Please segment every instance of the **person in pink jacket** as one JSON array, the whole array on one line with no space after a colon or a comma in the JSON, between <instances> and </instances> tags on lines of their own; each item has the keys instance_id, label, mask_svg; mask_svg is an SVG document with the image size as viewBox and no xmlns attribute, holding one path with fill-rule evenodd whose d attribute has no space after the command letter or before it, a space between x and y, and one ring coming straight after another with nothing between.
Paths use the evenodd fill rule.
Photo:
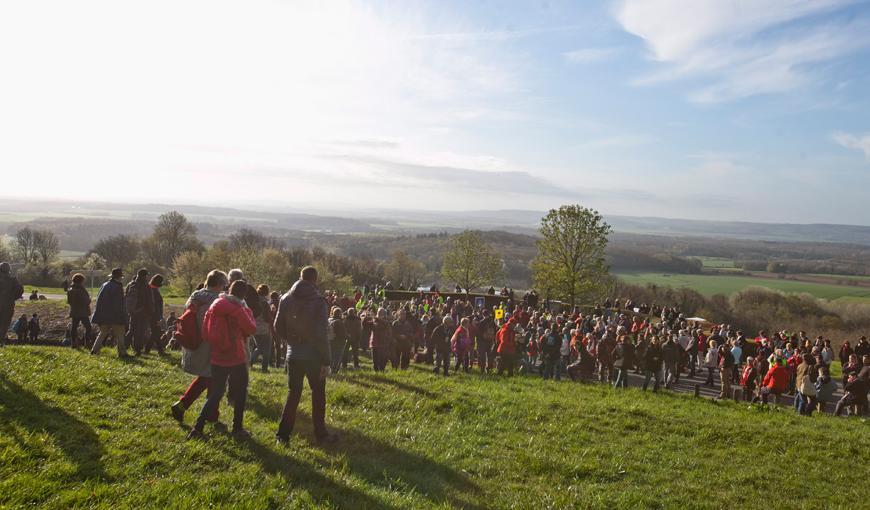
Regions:
<instances>
[{"instance_id":1,"label":"person in pink jacket","mask_svg":"<svg viewBox=\"0 0 870 510\"><path fill-rule=\"evenodd\" d=\"M206 312L203 320L202 333L203 340L210 345L211 379L208 396L194 427L190 432L188 437L194 439L203 437L203 430L207 417L214 414L225 392L228 382L233 391L234 410L233 425L233 436L238 439L244 439L250 435L243 429L243 420L248 384L248 359L245 345L246 339L256 331L256 323L251 310L246 304L243 298L247 290L247 283L243 280L238 280L232 283L227 293L223 293L214 301Z\"/></svg>"}]
</instances>

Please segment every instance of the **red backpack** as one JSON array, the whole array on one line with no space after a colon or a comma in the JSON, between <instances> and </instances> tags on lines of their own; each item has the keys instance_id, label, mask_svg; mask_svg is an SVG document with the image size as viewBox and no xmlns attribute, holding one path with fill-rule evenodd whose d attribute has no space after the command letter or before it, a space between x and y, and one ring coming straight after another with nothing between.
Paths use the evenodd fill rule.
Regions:
<instances>
[{"instance_id":1,"label":"red backpack","mask_svg":"<svg viewBox=\"0 0 870 510\"><path fill-rule=\"evenodd\" d=\"M196 350L202 342L202 338L197 317L197 305L191 304L182 314L177 321L174 336L180 345L189 350Z\"/></svg>"}]
</instances>

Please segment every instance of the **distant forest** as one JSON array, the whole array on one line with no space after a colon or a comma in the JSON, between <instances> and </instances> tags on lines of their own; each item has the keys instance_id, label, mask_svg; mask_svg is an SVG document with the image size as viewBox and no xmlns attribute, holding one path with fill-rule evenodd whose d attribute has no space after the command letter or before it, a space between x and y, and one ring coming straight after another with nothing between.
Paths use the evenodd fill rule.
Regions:
<instances>
[{"instance_id":1,"label":"distant forest","mask_svg":"<svg viewBox=\"0 0 870 510\"><path fill-rule=\"evenodd\" d=\"M681 274L699 273L703 270L702 256L730 259L736 269L782 273L811 273L845 275L870 275L870 246L843 243L766 241L690 236L651 235L616 232L610 236L607 261L612 271L646 271ZM235 223L193 220L199 240L207 245L226 240L245 225L280 242L283 246L325 250L336 255L385 262L400 250L425 265L425 281L436 281L442 266L442 252L450 231L410 234L394 234L387 231L340 233L315 229L287 228L287 221L272 222L254 219L249 226L242 217ZM142 237L149 235L155 223L151 218L132 219L62 218L42 218L30 221L0 223L0 232L11 236L20 227L52 230L58 238L61 249L70 252L86 253L101 239L120 234ZM505 279L500 284L516 288L528 288L531 276L529 263L536 254L535 236L492 229L482 234L504 259Z\"/></svg>"}]
</instances>

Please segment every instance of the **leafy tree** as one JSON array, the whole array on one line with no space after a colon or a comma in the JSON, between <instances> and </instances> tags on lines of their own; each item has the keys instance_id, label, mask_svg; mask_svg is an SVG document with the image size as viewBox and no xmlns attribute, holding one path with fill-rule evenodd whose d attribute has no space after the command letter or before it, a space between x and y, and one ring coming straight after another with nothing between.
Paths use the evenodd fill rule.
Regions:
<instances>
[{"instance_id":1,"label":"leafy tree","mask_svg":"<svg viewBox=\"0 0 870 510\"><path fill-rule=\"evenodd\" d=\"M193 251L202 252L204 248L202 244L196 237L197 229L181 212L171 211L160 216L152 234L144 244L148 257L159 265L164 266L170 265L176 256L183 251Z\"/></svg>"},{"instance_id":2,"label":"leafy tree","mask_svg":"<svg viewBox=\"0 0 870 510\"><path fill-rule=\"evenodd\" d=\"M588 298L597 296L606 286L608 271L605 261L607 238L611 228L597 211L577 205L567 205L550 211L542 220L540 230L541 238L537 242L539 253L531 263L535 285L540 289L545 289L551 297L576 304L578 298L584 297Z\"/></svg>"},{"instance_id":3,"label":"leafy tree","mask_svg":"<svg viewBox=\"0 0 870 510\"><path fill-rule=\"evenodd\" d=\"M493 282L501 276L504 265L502 259L497 256L493 248L483 240L479 232L467 230L449 238L444 254L444 259L441 276L448 281L456 283L468 293L484 284Z\"/></svg>"},{"instance_id":4,"label":"leafy tree","mask_svg":"<svg viewBox=\"0 0 870 510\"><path fill-rule=\"evenodd\" d=\"M411 284L425 273L425 266L417 260L411 257L404 250L398 250L393 253L391 258L387 263L384 268L385 277L394 283L404 283Z\"/></svg>"},{"instance_id":5,"label":"leafy tree","mask_svg":"<svg viewBox=\"0 0 870 510\"><path fill-rule=\"evenodd\" d=\"M176 281L183 285L183 289L188 293L192 293L197 284L204 281L209 269L205 255L202 253L194 251L184 251L177 255L173 261L171 268L171 274Z\"/></svg>"},{"instance_id":6,"label":"leafy tree","mask_svg":"<svg viewBox=\"0 0 870 510\"><path fill-rule=\"evenodd\" d=\"M118 267L125 267L139 256L140 248L140 243L135 237L128 235L121 234L112 236L102 239L95 244L90 252L97 254L106 261L107 266Z\"/></svg>"}]
</instances>

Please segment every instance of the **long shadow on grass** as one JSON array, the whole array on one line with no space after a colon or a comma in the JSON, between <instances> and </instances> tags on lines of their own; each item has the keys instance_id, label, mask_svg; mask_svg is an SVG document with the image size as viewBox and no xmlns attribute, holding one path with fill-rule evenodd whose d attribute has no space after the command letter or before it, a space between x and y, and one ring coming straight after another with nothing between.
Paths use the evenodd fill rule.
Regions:
<instances>
[{"instance_id":1,"label":"long shadow on grass","mask_svg":"<svg viewBox=\"0 0 870 510\"><path fill-rule=\"evenodd\" d=\"M317 503L328 503L330 507L360 509L376 509L401 510L397 506L388 504L358 490L339 483L320 472L316 467L299 461L287 453L280 453L253 439L240 444L239 448L229 447L223 449L226 454L243 462L258 462L263 471L271 475L278 475L284 478L290 489L304 489Z\"/></svg>"},{"instance_id":2,"label":"long shadow on grass","mask_svg":"<svg viewBox=\"0 0 870 510\"><path fill-rule=\"evenodd\" d=\"M338 443L327 448L328 452L344 457L350 470L368 483L390 491L403 486L423 496L434 504L448 503L456 507L470 509L479 509L483 507L474 502L480 495L480 488L463 473L456 469L423 455L393 445L381 440L350 429L336 429L341 439Z\"/></svg>"},{"instance_id":3,"label":"long shadow on grass","mask_svg":"<svg viewBox=\"0 0 870 510\"><path fill-rule=\"evenodd\" d=\"M358 373L355 377L349 377L343 381L363 386L369 388L377 387L374 383L378 383L388 385L400 390L415 393L427 397L434 398L439 396L434 393L420 386L401 381L396 380L386 376L377 374Z\"/></svg>"},{"instance_id":4,"label":"long shadow on grass","mask_svg":"<svg viewBox=\"0 0 870 510\"><path fill-rule=\"evenodd\" d=\"M44 402L36 395L10 380L4 375L0 373L0 430L13 438L24 447L26 439L21 437L15 425L33 432L44 431L51 435L54 441L68 458L76 465L75 479L80 480L93 478L107 479L101 459L106 452L95 432L89 425L58 407Z\"/></svg>"}]
</instances>

